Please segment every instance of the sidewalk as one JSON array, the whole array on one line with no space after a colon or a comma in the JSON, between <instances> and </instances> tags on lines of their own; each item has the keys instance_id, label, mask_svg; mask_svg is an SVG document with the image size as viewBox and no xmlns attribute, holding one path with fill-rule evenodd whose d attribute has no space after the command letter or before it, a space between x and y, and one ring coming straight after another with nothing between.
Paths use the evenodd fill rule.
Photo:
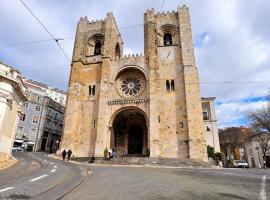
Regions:
<instances>
[{"instance_id":1,"label":"sidewalk","mask_svg":"<svg viewBox=\"0 0 270 200\"><path fill-rule=\"evenodd\" d=\"M211 169L224 169L217 166L208 167L192 166L179 166L161 165L141 164L118 164L102 163L98 163L98 162L90 164L86 161L78 161L70 160L65 162L69 162L75 164L87 166L102 166L119 167L126 167L143 168L145 167L150 168L156 168L173 169ZM60 156L53 154L48 154L47 156L50 158L60 160L62 160L61 156Z\"/></svg>"},{"instance_id":2,"label":"sidewalk","mask_svg":"<svg viewBox=\"0 0 270 200\"><path fill-rule=\"evenodd\" d=\"M16 163L17 163L17 160L15 158L11 158L5 161L1 162L0 163L0 170L2 170L6 169L10 167Z\"/></svg>"}]
</instances>

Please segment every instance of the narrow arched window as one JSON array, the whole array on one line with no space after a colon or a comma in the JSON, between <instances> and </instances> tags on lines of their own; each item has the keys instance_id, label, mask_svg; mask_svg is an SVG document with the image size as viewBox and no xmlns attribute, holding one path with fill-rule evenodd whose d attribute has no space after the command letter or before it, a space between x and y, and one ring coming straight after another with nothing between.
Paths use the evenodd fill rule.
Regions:
<instances>
[{"instance_id":1,"label":"narrow arched window","mask_svg":"<svg viewBox=\"0 0 270 200\"><path fill-rule=\"evenodd\" d=\"M170 84L169 80L166 80L166 90L169 91L170 91Z\"/></svg>"},{"instance_id":2,"label":"narrow arched window","mask_svg":"<svg viewBox=\"0 0 270 200\"><path fill-rule=\"evenodd\" d=\"M115 49L115 57L121 58L120 57L120 48L118 43L117 42Z\"/></svg>"},{"instance_id":3,"label":"narrow arched window","mask_svg":"<svg viewBox=\"0 0 270 200\"><path fill-rule=\"evenodd\" d=\"M165 33L163 38L164 42L164 46L171 46L172 44L172 35L169 33Z\"/></svg>"},{"instance_id":4,"label":"narrow arched window","mask_svg":"<svg viewBox=\"0 0 270 200\"><path fill-rule=\"evenodd\" d=\"M99 41L95 43L94 55L100 55L101 53L101 43Z\"/></svg>"},{"instance_id":5,"label":"narrow arched window","mask_svg":"<svg viewBox=\"0 0 270 200\"><path fill-rule=\"evenodd\" d=\"M171 91L174 91L175 89L174 80L171 80Z\"/></svg>"}]
</instances>

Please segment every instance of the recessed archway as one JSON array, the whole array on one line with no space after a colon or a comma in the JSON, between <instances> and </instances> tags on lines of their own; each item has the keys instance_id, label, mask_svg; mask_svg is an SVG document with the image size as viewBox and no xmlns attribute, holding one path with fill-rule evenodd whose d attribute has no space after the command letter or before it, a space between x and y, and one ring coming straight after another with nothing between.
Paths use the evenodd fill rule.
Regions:
<instances>
[{"instance_id":1,"label":"recessed archway","mask_svg":"<svg viewBox=\"0 0 270 200\"><path fill-rule=\"evenodd\" d=\"M129 108L122 110L116 114L113 120L112 127L113 131L111 137L111 147L115 148L116 152L117 152L118 156L140 156L144 155L148 146L148 133L147 120L145 114L140 109L132 108Z\"/></svg>"}]
</instances>

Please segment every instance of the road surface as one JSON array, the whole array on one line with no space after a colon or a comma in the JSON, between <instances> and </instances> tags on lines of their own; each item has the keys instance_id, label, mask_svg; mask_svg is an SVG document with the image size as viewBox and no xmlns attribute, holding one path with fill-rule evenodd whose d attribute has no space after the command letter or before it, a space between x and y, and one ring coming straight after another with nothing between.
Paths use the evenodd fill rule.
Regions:
<instances>
[{"instance_id":1,"label":"road surface","mask_svg":"<svg viewBox=\"0 0 270 200\"><path fill-rule=\"evenodd\" d=\"M221 199L230 200L234 199L239 200L263 200L270 199L270 170L246 169L187 169L165 168L127 167L83 165L79 165L64 161L51 159L42 153L18 153L14 155L19 161L16 165L6 170L0 171L0 197L3 199L48 199L52 200L57 199L77 200L82 199L105 200L158 200L167 199L171 200L176 199L190 200L194 199L217 200Z\"/></svg>"}]
</instances>

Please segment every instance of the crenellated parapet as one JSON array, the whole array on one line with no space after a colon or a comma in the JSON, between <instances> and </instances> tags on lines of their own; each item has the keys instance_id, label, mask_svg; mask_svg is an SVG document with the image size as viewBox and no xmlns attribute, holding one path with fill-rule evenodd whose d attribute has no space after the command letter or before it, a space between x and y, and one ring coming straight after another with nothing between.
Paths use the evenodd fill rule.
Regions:
<instances>
[{"instance_id":1,"label":"crenellated parapet","mask_svg":"<svg viewBox=\"0 0 270 200\"><path fill-rule=\"evenodd\" d=\"M129 55L124 55L122 59L121 57L117 62L117 63L119 66L128 65L144 65L144 55L142 54L127 54Z\"/></svg>"},{"instance_id":2,"label":"crenellated parapet","mask_svg":"<svg viewBox=\"0 0 270 200\"><path fill-rule=\"evenodd\" d=\"M130 59L134 60L135 59L139 59L144 58L143 54L126 54L128 55L123 55L125 56L121 59Z\"/></svg>"},{"instance_id":3,"label":"crenellated parapet","mask_svg":"<svg viewBox=\"0 0 270 200\"><path fill-rule=\"evenodd\" d=\"M155 12L154 8L150 9L146 9L148 10L143 14L149 17L152 16L161 16L159 17L173 16L177 15L177 11L173 10L174 11L168 11L164 12L166 11L158 12L160 11L156 12ZM187 10L188 12L189 8L185 5L181 6L179 6L178 9L185 10Z\"/></svg>"}]
</instances>

